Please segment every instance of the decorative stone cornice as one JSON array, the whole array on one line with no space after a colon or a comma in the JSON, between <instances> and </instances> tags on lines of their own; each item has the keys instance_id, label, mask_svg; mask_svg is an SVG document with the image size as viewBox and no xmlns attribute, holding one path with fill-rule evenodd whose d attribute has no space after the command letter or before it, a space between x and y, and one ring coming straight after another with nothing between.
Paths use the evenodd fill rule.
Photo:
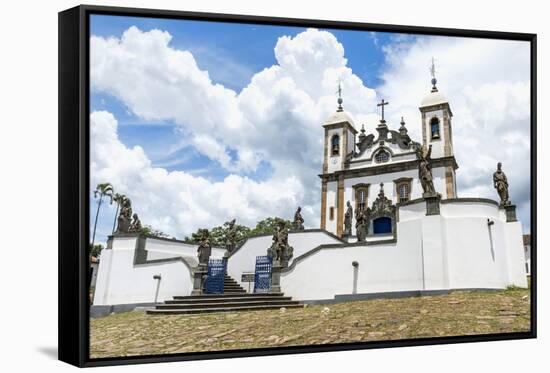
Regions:
<instances>
[{"instance_id":1,"label":"decorative stone cornice","mask_svg":"<svg viewBox=\"0 0 550 373\"><path fill-rule=\"evenodd\" d=\"M336 181L341 174L343 174L345 179L367 176L377 175L418 169L418 160L409 160L411 161L406 161L394 163L390 163L357 169L348 169L336 171L333 173L317 175L322 179L328 181ZM431 164L432 168L445 167L452 167L456 170L458 167L455 156L447 157L433 158Z\"/></svg>"}]
</instances>

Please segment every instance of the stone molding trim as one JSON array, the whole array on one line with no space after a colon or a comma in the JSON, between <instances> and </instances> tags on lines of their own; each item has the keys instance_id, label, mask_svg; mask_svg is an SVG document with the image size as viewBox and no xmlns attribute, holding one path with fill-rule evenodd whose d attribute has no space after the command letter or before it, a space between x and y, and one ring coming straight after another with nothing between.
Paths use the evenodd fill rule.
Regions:
<instances>
[{"instance_id":1,"label":"stone molding trim","mask_svg":"<svg viewBox=\"0 0 550 373\"><path fill-rule=\"evenodd\" d=\"M338 179L337 190L337 197L336 226L337 236L342 237L343 232L344 210L344 178L341 174Z\"/></svg>"},{"instance_id":2,"label":"stone molding trim","mask_svg":"<svg viewBox=\"0 0 550 373\"><path fill-rule=\"evenodd\" d=\"M367 176L380 175L380 174L393 173L418 169L418 160L412 160L395 163L383 164L376 166L358 169L347 169L327 174L321 174L317 176L327 181L337 181L340 175L343 174L345 179ZM451 167L455 170L458 169L458 165L454 156L448 157L436 158L432 159L432 168L445 167Z\"/></svg>"},{"instance_id":3,"label":"stone molding trim","mask_svg":"<svg viewBox=\"0 0 550 373\"><path fill-rule=\"evenodd\" d=\"M427 112L441 110L446 110L449 112L449 116L451 117L453 116L449 103L445 102L446 103L441 103L433 105L425 106L419 108L420 112L424 114Z\"/></svg>"},{"instance_id":4,"label":"stone molding trim","mask_svg":"<svg viewBox=\"0 0 550 373\"><path fill-rule=\"evenodd\" d=\"M323 126L326 130L343 128L346 129L347 129L353 133L354 135L358 133L358 132L350 123L346 121L342 121L342 122L327 124L323 125Z\"/></svg>"},{"instance_id":5,"label":"stone molding trim","mask_svg":"<svg viewBox=\"0 0 550 373\"><path fill-rule=\"evenodd\" d=\"M322 229L316 228L311 229L297 230L289 229L288 231L289 235L295 233L324 233L342 243L346 243L346 241L331 232L321 228ZM254 235L248 238L237 246L235 249L228 257L229 258L235 254L239 250L243 247L248 240L253 238L269 236L273 236L273 233L268 233L264 234L260 234Z\"/></svg>"}]
</instances>

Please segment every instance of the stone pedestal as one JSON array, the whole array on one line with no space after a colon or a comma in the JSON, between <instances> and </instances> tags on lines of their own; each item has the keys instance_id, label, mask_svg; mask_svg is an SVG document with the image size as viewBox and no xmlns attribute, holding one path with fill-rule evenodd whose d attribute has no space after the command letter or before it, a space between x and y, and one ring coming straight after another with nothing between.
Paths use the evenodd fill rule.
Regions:
<instances>
[{"instance_id":1,"label":"stone pedestal","mask_svg":"<svg viewBox=\"0 0 550 373\"><path fill-rule=\"evenodd\" d=\"M202 294L203 291L204 279L206 276L208 271L207 266L203 264L199 264L194 270L193 275L193 289L191 295L198 295Z\"/></svg>"},{"instance_id":2,"label":"stone pedestal","mask_svg":"<svg viewBox=\"0 0 550 373\"><path fill-rule=\"evenodd\" d=\"M517 222L516 210L516 206L511 204L506 204L508 205L501 205L500 207L504 209L506 214L506 222Z\"/></svg>"},{"instance_id":3,"label":"stone pedestal","mask_svg":"<svg viewBox=\"0 0 550 373\"><path fill-rule=\"evenodd\" d=\"M427 216L432 215L439 215L440 213L440 204L441 196L438 194L430 194L424 193L423 196L426 202L426 214Z\"/></svg>"},{"instance_id":4,"label":"stone pedestal","mask_svg":"<svg viewBox=\"0 0 550 373\"><path fill-rule=\"evenodd\" d=\"M282 267L280 262L275 261L272 266L271 281L271 287L270 291L273 292L281 292L280 280Z\"/></svg>"}]
</instances>

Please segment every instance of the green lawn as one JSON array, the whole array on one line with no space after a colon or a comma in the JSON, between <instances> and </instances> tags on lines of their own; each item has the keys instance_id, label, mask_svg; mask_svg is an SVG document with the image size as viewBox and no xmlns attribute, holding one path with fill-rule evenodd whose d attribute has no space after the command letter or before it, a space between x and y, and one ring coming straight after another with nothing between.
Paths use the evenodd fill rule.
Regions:
<instances>
[{"instance_id":1,"label":"green lawn","mask_svg":"<svg viewBox=\"0 0 550 373\"><path fill-rule=\"evenodd\" d=\"M530 290L513 288L508 290L489 292L456 292L446 295L384 300L359 301L292 309L283 312L279 310L257 311L195 315L147 315L139 311L111 315L107 317L91 320L91 358L224 350L249 348L389 340L424 337L467 335L528 331L530 327Z\"/></svg>"}]
</instances>

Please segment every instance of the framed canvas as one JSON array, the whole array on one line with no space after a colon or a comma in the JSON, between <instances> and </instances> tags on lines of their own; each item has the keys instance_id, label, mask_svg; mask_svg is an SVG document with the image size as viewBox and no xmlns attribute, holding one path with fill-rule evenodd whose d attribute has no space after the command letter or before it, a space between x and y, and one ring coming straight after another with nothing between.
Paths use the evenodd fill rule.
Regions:
<instances>
[{"instance_id":1,"label":"framed canvas","mask_svg":"<svg viewBox=\"0 0 550 373\"><path fill-rule=\"evenodd\" d=\"M532 34L109 7L80 6L59 13L59 359L81 367L135 363L237 357L529 338L536 337L536 35Z\"/></svg>"}]
</instances>

